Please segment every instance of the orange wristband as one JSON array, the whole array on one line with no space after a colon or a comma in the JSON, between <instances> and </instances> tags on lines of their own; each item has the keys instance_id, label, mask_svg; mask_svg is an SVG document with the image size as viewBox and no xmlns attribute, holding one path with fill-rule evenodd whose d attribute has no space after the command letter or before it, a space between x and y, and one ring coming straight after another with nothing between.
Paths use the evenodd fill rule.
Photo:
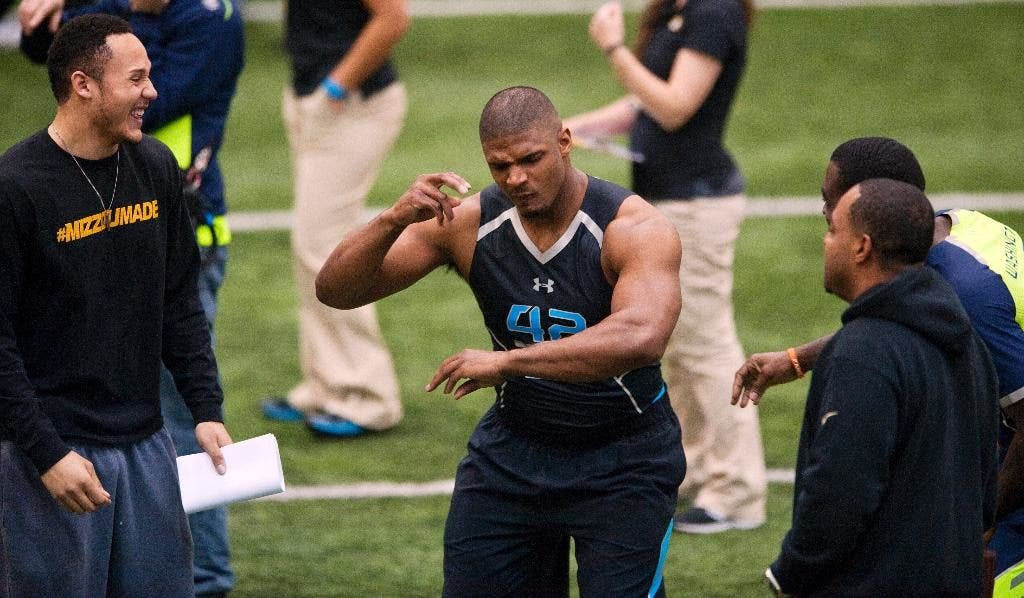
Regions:
<instances>
[{"instance_id":1,"label":"orange wristband","mask_svg":"<svg viewBox=\"0 0 1024 598\"><path fill-rule=\"evenodd\" d=\"M805 373L801 367L795 349L791 347L786 350L788 356L792 366L798 378L804 377Z\"/></svg>"}]
</instances>

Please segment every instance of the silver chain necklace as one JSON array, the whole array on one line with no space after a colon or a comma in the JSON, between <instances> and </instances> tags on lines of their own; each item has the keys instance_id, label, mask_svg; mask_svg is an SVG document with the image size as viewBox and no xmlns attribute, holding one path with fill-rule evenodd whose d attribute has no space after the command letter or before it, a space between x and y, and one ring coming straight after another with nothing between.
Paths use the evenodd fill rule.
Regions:
<instances>
[{"instance_id":1,"label":"silver chain necklace","mask_svg":"<svg viewBox=\"0 0 1024 598\"><path fill-rule=\"evenodd\" d=\"M100 202L102 208L105 212L111 209L115 198L119 174L120 147L119 144L116 153L116 161L115 178L110 201L108 205L104 204L103 199L97 188L88 176L75 156L71 151L69 145L55 127L51 127L54 133L62 143L64 149L72 158L74 162L96 195Z\"/></svg>"}]
</instances>

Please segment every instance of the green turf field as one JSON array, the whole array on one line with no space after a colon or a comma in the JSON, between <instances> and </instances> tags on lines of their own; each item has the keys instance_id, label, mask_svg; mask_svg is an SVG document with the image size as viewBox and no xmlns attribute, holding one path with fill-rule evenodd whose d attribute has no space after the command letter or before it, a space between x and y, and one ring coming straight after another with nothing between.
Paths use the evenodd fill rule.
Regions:
<instances>
[{"instance_id":1,"label":"green turf field","mask_svg":"<svg viewBox=\"0 0 1024 598\"><path fill-rule=\"evenodd\" d=\"M1024 191L1024 125L1020 107L1023 5L1006 4L954 7L770 10L760 14L753 34L748 71L730 129L729 141L756 196L816 195L829 151L847 137L876 134L899 137L919 154L932 191ZM481 391L459 402L422 392L437 363L464 346L488 347L472 296L455 275L439 271L410 290L379 303L382 326L395 355L407 414L402 426L390 432L345 442L315 441L299 426L264 422L257 412L260 395L286 392L298 377L295 315L287 232L237 234L216 328L229 425L236 439L273 431L281 443L287 482L294 485L367 481L426 481L451 477L472 426L493 397ZM620 93L601 56L585 35L587 16L418 18L397 52L397 63L411 95L408 122L369 201L386 206L419 172L455 169L481 189L488 181L475 133L478 111L493 92L512 84L531 84L546 90L565 115L594 107ZM448 500L439 498L244 504L231 507L232 544L238 576L237 596L433 596L440 589L441 533ZM843 305L821 290L821 217L748 218L740 238L736 263L736 308L740 335L748 352L782 348L834 329ZM289 208L291 176L278 107L287 76L278 25L248 25L248 56L222 156L233 211ZM771 559L787 526L791 488L775 484L771 489L769 523L758 531L697 538L675 535L665 574L671 595L683 596L760 596L759 574ZM0 50L0 150L49 123L53 105L43 70L27 63L13 50ZM773 467L792 467L806 380L770 392L761 413L768 464ZM578 151L575 163L596 175L627 183L625 166L611 159ZM1024 231L1024 213L993 215Z\"/></svg>"}]
</instances>

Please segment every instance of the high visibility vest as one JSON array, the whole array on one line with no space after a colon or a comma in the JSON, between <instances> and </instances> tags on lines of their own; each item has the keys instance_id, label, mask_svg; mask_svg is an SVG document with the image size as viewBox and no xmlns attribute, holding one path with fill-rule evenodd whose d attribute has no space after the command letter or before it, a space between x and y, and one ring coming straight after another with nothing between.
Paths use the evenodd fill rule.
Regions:
<instances>
[{"instance_id":1,"label":"high visibility vest","mask_svg":"<svg viewBox=\"0 0 1024 598\"><path fill-rule=\"evenodd\" d=\"M1024 281L1021 270L1024 266L1024 246L1018 233L1009 227L978 212L967 210L952 210L946 213L951 219L953 223L950 234L946 240L961 248L1002 278L1016 305L1015 319L1024 329Z\"/></svg>"},{"instance_id":2,"label":"high visibility vest","mask_svg":"<svg viewBox=\"0 0 1024 598\"><path fill-rule=\"evenodd\" d=\"M1024 560L1010 567L995 578L993 590L993 598L1020 598L1024 597Z\"/></svg>"},{"instance_id":3,"label":"high visibility vest","mask_svg":"<svg viewBox=\"0 0 1024 598\"><path fill-rule=\"evenodd\" d=\"M188 169L192 163L192 116L187 114L152 132L152 136L163 142L172 152L179 166L183 171ZM218 215L197 223L196 232L198 246L207 247L213 245L215 240L217 245L228 245L231 240L231 232L226 217L222 215Z\"/></svg>"}]
</instances>

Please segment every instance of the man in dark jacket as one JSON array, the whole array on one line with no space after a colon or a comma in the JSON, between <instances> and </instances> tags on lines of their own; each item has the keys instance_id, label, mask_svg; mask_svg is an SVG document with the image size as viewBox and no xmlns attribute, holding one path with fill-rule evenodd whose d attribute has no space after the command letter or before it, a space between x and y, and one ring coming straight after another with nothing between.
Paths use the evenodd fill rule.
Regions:
<instances>
[{"instance_id":1,"label":"man in dark jacket","mask_svg":"<svg viewBox=\"0 0 1024 598\"><path fill-rule=\"evenodd\" d=\"M825 289L852 304L842 315L843 327L819 355L806 406L799 447L792 527L766 575L780 593L814 596L977 595L981 592L982 527L991 521L994 502L998 386L990 357L949 285L935 271L922 266L933 238L933 209L924 194L911 184L874 178L852 187L826 215L829 225L825 238Z\"/></svg>"}]
</instances>

